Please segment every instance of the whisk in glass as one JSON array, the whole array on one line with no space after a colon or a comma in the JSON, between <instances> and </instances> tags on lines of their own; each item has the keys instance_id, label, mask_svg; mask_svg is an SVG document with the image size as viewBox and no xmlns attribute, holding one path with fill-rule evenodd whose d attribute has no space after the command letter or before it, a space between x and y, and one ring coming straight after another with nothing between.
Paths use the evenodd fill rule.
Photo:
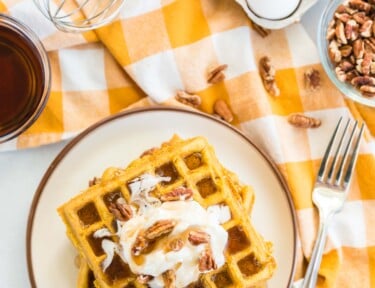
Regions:
<instances>
[{"instance_id":1,"label":"whisk in glass","mask_svg":"<svg viewBox=\"0 0 375 288\"><path fill-rule=\"evenodd\" d=\"M116 18L123 5L125 0L34 0L34 2L43 15L53 22L58 29L67 32L82 32L98 28L109 23Z\"/></svg>"}]
</instances>

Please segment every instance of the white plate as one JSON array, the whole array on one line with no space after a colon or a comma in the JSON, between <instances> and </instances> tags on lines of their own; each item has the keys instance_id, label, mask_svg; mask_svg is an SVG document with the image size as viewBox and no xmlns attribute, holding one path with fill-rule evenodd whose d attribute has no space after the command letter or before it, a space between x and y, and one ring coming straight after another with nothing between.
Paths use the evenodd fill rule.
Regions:
<instances>
[{"instance_id":1,"label":"white plate","mask_svg":"<svg viewBox=\"0 0 375 288\"><path fill-rule=\"evenodd\" d=\"M204 114L167 108L135 110L123 113L103 121L89 128L69 143L53 162L42 180L36 193L30 213L27 234L27 255L30 280L33 287L44 288L75 288L77 269L74 264L75 251L65 234L65 227L57 213L56 208L87 187L88 180L101 174L105 168L111 166L124 167L148 148L156 146L169 139L175 133L184 138L201 135L206 137L214 147L220 161L228 168L236 173L242 181L255 187L256 198L252 217L254 225L263 236L274 243L274 253L278 266L275 274L269 282L268 288L288 287L294 274L296 247L296 231L295 218L288 190L274 164L240 132L221 121Z\"/></svg>"}]
</instances>

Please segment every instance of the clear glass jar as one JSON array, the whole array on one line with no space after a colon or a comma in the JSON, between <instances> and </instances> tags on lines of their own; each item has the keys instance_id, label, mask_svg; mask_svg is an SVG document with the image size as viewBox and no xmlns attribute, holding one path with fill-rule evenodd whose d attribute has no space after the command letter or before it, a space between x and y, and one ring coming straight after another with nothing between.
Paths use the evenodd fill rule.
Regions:
<instances>
[{"instance_id":1,"label":"clear glass jar","mask_svg":"<svg viewBox=\"0 0 375 288\"><path fill-rule=\"evenodd\" d=\"M0 143L3 143L18 136L34 123L46 105L50 91L51 81L50 63L47 53L37 35L29 28L15 19L9 16L0 13Z\"/></svg>"}]
</instances>

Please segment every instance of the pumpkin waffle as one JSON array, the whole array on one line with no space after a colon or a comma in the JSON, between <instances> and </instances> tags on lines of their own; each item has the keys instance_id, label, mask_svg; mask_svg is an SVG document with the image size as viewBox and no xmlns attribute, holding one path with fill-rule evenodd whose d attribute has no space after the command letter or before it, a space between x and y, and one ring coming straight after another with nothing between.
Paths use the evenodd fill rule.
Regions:
<instances>
[{"instance_id":1,"label":"pumpkin waffle","mask_svg":"<svg viewBox=\"0 0 375 288\"><path fill-rule=\"evenodd\" d=\"M67 228L67 235L94 273L97 286L102 288L111 287L147 287L139 283L127 264L116 254L107 270L103 273L102 264L106 256L101 246L101 240L92 236L96 231L105 227L114 233L116 232L116 220L108 207L118 198L122 197L129 202L131 197L129 184L140 176L146 173L163 177L170 177L170 181L157 184L152 192L153 196L159 198L177 188L182 186L190 188L193 192L193 199L205 208L219 204L229 206L231 219L222 225L228 233L228 242L224 252L226 264L218 269L202 274L198 283L189 287L251 287L259 284L271 277L276 265L270 251L270 244L264 240L255 230L251 224L248 215L240 202L245 190L241 189L242 195L234 195L235 185L240 185L230 172L226 173L216 158L213 149L203 137L196 137L191 139L171 141L133 161L122 173L108 173L106 177L59 208L59 212ZM115 242L116 236L110 237Z\"/></svg>"},{"instance_id":2,"label":"pumpkin waffle","mask_svg":"<svg viewBox=\"0 0 375 288\"><path fill-rule=\"evenodd\" d=\"M235 195L239 195L243 206L247 215L251 215L252 208L254 203L255 197L252 187L241 184L236 174L222 167L224 170L233 189L232 193ZM77 283L77 288L96 288L95 283L95 278L92 271L84 260L80 261ZM105 182L110 180L117 175L124 173L124 169L115 167L111 167L106 169L106 170L100 178L95 177L89 181L89 185L91 186L100 182ZM257 286L253 288L260 288L267 287L263 284ZM270 242L270 250L272 249L272 245Z\"/></svg>"}]
</instances>

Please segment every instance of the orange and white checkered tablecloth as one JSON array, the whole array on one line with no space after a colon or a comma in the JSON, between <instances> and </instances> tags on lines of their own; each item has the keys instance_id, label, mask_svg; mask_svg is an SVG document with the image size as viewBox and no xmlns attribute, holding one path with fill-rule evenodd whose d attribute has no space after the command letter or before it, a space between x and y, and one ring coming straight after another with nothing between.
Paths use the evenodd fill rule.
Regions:
<instances>
[{"instance_id":1,"label":"orange and white checkered tablecloth","mask_svg":"<svg viewBox=\"0 0 375 288\"><path fill-rule=\"evenodd\" d=\"M233 0L127 0L119 18L110 25L85 34L72 34L60 32L37 11L31 0L0 0L0 10L14 16L27 24L39 35L48 51L52 67L52 91L46 108L39 119L23 134L16 139L0 146L0 150L11 150L37 146L69 138L96 121L129 107L138 106L148 106L157 103L168 105L172 103L177 90L183 90L200 95L202 99L201 110L212 114L214 101L224 99L230 106L235 116L234 124L246 134L275 161L288 183L296 209L299 233L299 253L295 279L301 278L306 268L317 232L318 220L317 212L311 201L311 193L319 164L330 136L340 116L350 116L366 123L366 131L348 200L330 228L329 237L321 267L318 287L375 287L375 170L375 144L372 136L375 132L375 110L344 99L322 70L315 46L300 24L295 24L284 29L275 31L265 38L260 37L251 27L251 23L239 5ZM276 81L282 94L278 97L270 96L264 89L258 70L258 60L265 55L269 56L276 69ZM321 119L323 124L318 129L299 129L288 124L287 116L292 113L301 113ZM321 89L313 92L304 86L304 72L311 67L321 72ZM207 71L220 64L228 64L225 81L212 85L207 83Z\"/></svg>"}]
</instances>

